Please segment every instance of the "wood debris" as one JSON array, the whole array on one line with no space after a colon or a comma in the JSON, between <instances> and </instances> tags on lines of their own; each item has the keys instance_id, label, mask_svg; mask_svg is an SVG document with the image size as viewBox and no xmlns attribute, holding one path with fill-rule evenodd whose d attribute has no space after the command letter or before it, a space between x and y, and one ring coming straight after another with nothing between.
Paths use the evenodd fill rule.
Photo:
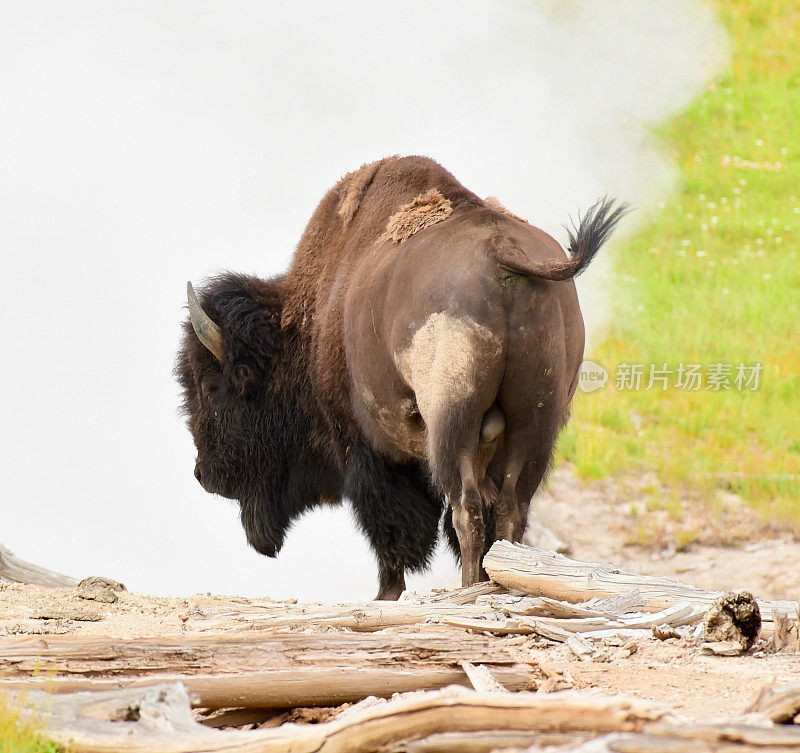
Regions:
<instances>
[{"instance_id":1,"label":"wood debris","mask_svg":"<svg viewBox=\"0 0 800 753\"><path fill-rule=\"evenodd\" d=\"M626 573L610 565L579 562L540 550L498 542L487 555L484 566L497 581L423 595L408 592L396 603L301 604L292 602L233 600L183 603L178 633L124 638L84 634L60 635L61 627L81 619L107 619L139 598L108 579L89 579L66 589L62 601L39 596L38 610L26 613L27 622L54 627L0 637L0 688L25 692L20 702L49 709L47 734L76 752L133 749L141 752L250 751L425 753L444 751L538 750L550 745L578 751L775 750L800 744L800 685L764 689L745 716L727 723L688 724L662 706L645 701L598 695L593 678L612 663L628 661L648 641L675 639L676 656L699 656L692 629L708 652L729 657L755 645L762 653L793 650L798 608L794 602L760 602L741 594L722 596L666 579ZM755 618L760 610L772 632L772 639L756 642Z\"/></svg>"},{"instance_id":2,"label":"wood debris","mask_svg":"<svg viewBox=\"0 0 800 753\"><path fill-rule=\"evenodd\" d=\"M705 634L706 646L713 642L722 642L732 647L738 644L741 652L749 650L757 640L761 627L761 616L758 604L751 593L744 591L736 593L727 593L717 598L710 606L703 619ZM711 647L713 653L721 653Z\"/></svg>"},{"instance_id":3,"label":"wood debris","mask_svg":"<svg viewBox=\"0 0 800 753\"><path fill-rule=\"evenodd\" d=\"M507 587L537 596L575 603L585 603L593 599L614 599L635 591L644 601L643 611L656 612L683 603L705 610L723 593L708 591L684 584L672 578L641 575L624 571L610 564L577 561L552 552L531 548L505 541L497 541L484 558L483 565L492 580ZM791 616L793 620L797 619L797 602L757 600L763 622L772 623L774 609Z\"/></svg>"},{"instance_id":4,"label":"wood debris","mask_svg":"<svg viewBox=\"0 0 800 753\"><path fill-rule=\"evenodd\" d=\"M77 580L68 576L43 568L20 559L9 549L0 544L0 582L35 584L45 586L73 586L77 584Z\"/></svg>"}]
</instances>

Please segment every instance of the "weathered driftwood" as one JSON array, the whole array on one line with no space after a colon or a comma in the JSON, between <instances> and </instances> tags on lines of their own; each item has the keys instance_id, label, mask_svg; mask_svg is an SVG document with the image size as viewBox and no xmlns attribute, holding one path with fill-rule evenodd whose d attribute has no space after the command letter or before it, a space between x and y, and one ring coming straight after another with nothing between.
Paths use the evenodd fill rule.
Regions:
<instances>
[{"instance_id":1,"label":"weathered driftwood","mask_svg":"<svg viewBox=\"0 0 800 753\"><path fill-rule=\"evenodd\" d=\"M508 593L507 589L496 583L489 581L484 581L470 586L453 589L435 589L429 593L421 594L413 592L405 592L401 597L401 601L409 601L415 603L427 603L446 602L452 604L473 604L477 599L485 596Z\"/></svg>"},{"instance_id":2,"label":"weathered driftwood","mask_svg":"<svg viewBox=\"0 0 800 753\"><path fill-rule=\"evenodd\" d=\"M191 615L186 623L187 630L194 632L219 631L252 628L260 630L284 628L303 629L335 628L363 632L370 632L391 628L412 626L445 625L500 635L537 634L550 640L565 641L567 633L618 630L649 630L655 625L670 625L674 627L696 623L702 619L704 609L684 603L674 605L656 613L618 615L605 610L574 605L549 599L538 599L501 594L480 598L473 603L463 603L463 588L455 592L456 603L446 602L441 593L438 601L420 604L408 602L363 602L337 605L311 604L282 604L248 605L211 615Z\"/></svg>"},{"instance_id":3,"label":"weathered driftwood","mask_svg":"<svg viewBox=\"0 0 800 753\"><path fill-rule=\"evenodd\" d=\"M343 604L282 604L248 605L218 613L210 616L190 615L186 625L191 631L215 631L246 628L262 629L320 627L344 629L360 632L370 632L391 628L440 623L452 619L502 616L499 611L482 604L443 601L419 604L402 601L394 602L372 601Z\"/></svg>"},{"instance_id":4,"label":"weathered driftwood","mask_svg":"<svg viewBox=\"0 0 800 753\"><path fill-rule=\"evenodd\" d=\"M567 751L594 737L591 732L529 732L489 730L468 733L446 732L431 735L420 740L401 743L386 750L385 753L487 753L504 753L527 748L534 734L536 749L553 753L553 750Z\"/></svg>"},{"instance_id":5,"label":"weathered driftwood","mask_svg":"<svg viewBox=\"0 0 800 753\"><path fill-rule=\"evenodd\" d=\"M526 651L482 635L460 634L455 641L452 631L361 633L328 630L315 632L286 632L244 631L225 635L175 636L134 640L113 640L64 635L6 638L0 641L0 685L15 688L45 687L55 692L115 688L152 683L157 680L183 680L196 697L198 705L210 708L237 707L283 708L302 706L329 706L358 700L367 696L387 696L399 692L471 683L459 662L486 665L496 680L511 691L526 688L535 675Z\"/></svg>"},{"instance_id":6,"label":"weathered driftwood","mask_svg":"<svg viewBox=\"0 0 800 753\"><path fill-rule=\"evenodd\" d=\"M759 753L794 750L800 746L800 727L776 726L772 727L744 724L688 724L679 726L652 725L651 729L642 733L615 733L592 739L569 749L569 753L702 753ZM519 753L543 753L547 749L537 741L534 745L524 749L515 749Z\"/></svg>"},{"instance_id":7,"label":"weathered driftwood","mask_svg":"<svg viewBox=\"0 0 800 753\"><path fill-rule=\"evenodd\" d=\"M620 596L632 591L638 591L645 601L644 611L655 612L682 603L705 609L723 593L702 590L670 578L640 575L624 571L610 564L581 562L553 553L503 541L497 541L485 556L483 565L492 580L504 586L531 594L569 602L586 602L594 598L607 598ZM774 608L797 619L797 602L758 600L763 620L771 622Z\"/></svg>"},{"instance_id":8,"label":"weathered driftwood","mask_svg":"<svg viewBox=\"0 0 800 753\"><path fill-rule=\"evenodd\" d=\"M638 731L668 715L666 708L648 701L619 697L601 697L569 692L544 695L529 693L481 693L456 686L437 691L407 694L389 701L360 705L344 712L331 721L310 725L289 724L270 729L247 731L214 730L192 719L187 688L179 683L161 683L153 686L110 692L82 692L56 696L34 691L23 698L28 707L39 708L47 722L45 734L76 753L95 753L120 750L150 753L234 752L239 753L371 753L378 750L408 750L407 744L418 744L410 750L434 750L420 745L425 739L436 735L461 736L461 750L488 751L496 746L498 733L513 733L515 741L530 744L542 733L549 735L587 731L600 734L616 731Z\"/></svg>"},{"instance_id":9,"label":"weathered driftwood","mask_svg":"<svg viewBox=\"0 0 800 753\"><path fill-rule=\"evenodd\" d=\"M77 585L78 581L70 577L33 564L20 559L0 543L0 582L20 583L53 587L71 587Z\"/></svg>"},{"instance_id":10,"label":"weathered driftwood","mask_svg":"<svg viewBox=\"0 0 800 753\"><path fill-rule=\"evenodd\" d=\"M630 592L634 598L602 601L596 600L581 605L544 597L518 597L509 595L479 598L476 602L496 612L502 612L513 615L544 617L564 621L559 623L572 632L587 632L591 630L618 627L633 629L648 629L655 625L667 624L674 627L695 624L701 620L705 612L704 608L685 603L678 603L656 613L644 613L640 611L646 604L644 599L635 598L636 592Z\"/></svg>"},{"instance_id":11,"label":"weathered driftwood","mask_svg":"<svg viewBox=\"0 0 800 753\"><path fill-rule=\"evenodd\" d=\"M749 711L764 715L773 722L781 724L791 723L800 716L800 683L794 683L784 686L766 686L759 692L758 696L751 706Z\"/></svg>"}]
</instances>

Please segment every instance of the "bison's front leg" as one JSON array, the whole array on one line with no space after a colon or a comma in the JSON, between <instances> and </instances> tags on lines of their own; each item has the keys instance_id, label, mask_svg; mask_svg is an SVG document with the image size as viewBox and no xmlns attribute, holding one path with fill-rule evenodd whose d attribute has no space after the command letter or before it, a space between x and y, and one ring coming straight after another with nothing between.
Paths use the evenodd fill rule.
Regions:
<instances>
[{"instance_id":1,"label":"bison's front leg","mask_svg":"<svg viewBox=\"0 0 800 753\"><path fill-rule=\"evenodd\" d=\"M366 445L354 447L349 457L344 495L351 500L356 517L376 556L379 569L379 591L376 599L397 599L405 588L404 572L425 570L435 547L443 500L429 485L425 474L417 463L392 463Z\"/></svg>"},{"instance_id":2,"label":"bison's front leg","mask_svg":"<svg viewBox=\"0 0 800 753\"><path fill-rule=\"evenodd\" d=\"M379 562L379 590L375 600L397 600L406 588L404 573L404 568L400 567L393 567L383 562Z\"/></svg>"}]
</instances>

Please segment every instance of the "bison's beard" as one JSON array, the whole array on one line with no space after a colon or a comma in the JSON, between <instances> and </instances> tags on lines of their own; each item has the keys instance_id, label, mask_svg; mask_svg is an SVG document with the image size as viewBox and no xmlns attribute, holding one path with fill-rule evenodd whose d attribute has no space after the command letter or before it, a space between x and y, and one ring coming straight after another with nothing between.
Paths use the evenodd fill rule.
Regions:
<instances>
[{"instance_id":1,"label":"bison's beard","mask_svg":"<svg viewBox=\"0 0 800 753\"><path fill-rule=\"evenodd\" d=\"M261 499L255 498L245 498L240 501L240 518L246 533L248 543L261 554L270 557L276 557L283 545L290 521L283 510L274 508Z\"/></svg>"}]
</instances>

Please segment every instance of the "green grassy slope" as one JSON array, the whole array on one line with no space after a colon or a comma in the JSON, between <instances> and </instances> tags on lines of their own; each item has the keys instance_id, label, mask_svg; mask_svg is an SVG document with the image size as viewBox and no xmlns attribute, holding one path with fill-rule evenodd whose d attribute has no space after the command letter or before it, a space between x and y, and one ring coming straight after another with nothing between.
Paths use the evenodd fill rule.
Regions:
<instances>
[{"instance_id":1,"label":"green grassy slope","mask_svg":"<svg viewBox=\"0 0 800 753\"><path fill-rule=\"evenodd\" d=\"M609 369L609 386L592 393L577 395L571 423L559 443L561 457L573 461L582 477L595 477L650 467L670 486L710 491L720 483L731 487L767 517L800 529L800 192L800 3L796 0L716 0L718 16L730 34L733 55L730 65L684 113L660 128L657 134L682 171L682 185L651 223L617 249L614 321L603 341L586 356ZM677 371L679 364L701 364L705 377L699 391L675 388L676 373L671 374L669 389L647 389L650 362ZM614 379L620 364L645 363L642 390L615 390ZM735 379L738 364L763 364L758 390L736 390ZM715 364L731 365L730 390L706 390L708 370Z\"/></svg>"}]
</instances>

